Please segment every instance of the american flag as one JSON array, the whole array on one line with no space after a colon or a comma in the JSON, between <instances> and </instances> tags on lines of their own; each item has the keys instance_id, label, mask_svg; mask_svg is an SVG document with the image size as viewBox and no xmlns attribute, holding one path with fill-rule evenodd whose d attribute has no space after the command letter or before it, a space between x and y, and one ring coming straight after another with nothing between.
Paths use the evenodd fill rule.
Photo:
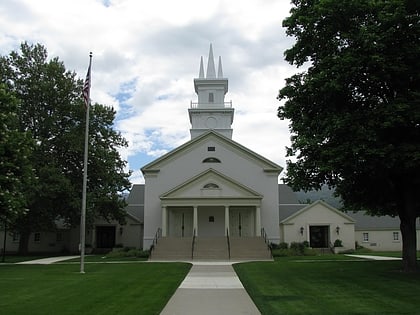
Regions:
<instances>
[{"instance_id":1,"label":"american flag","mask_svg":"<svg viewBox=\"0 0 420 315\"><path fill-rule=\"evenodd\" d=\"M83 92L82 92L85 103L86 108L88 108L90 104L90 96L91 78L91 62L92 54L90 54L90 60L88 69L85 81L84 83Z\"/></svg>"}]
</instances>

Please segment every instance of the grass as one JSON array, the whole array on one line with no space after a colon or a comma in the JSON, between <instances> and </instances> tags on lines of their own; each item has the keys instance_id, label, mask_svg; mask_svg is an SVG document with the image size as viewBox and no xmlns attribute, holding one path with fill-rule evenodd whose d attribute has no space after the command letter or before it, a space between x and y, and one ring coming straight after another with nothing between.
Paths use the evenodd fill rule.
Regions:
<instances>
[{"instance_id":1,"label":"grass","mask_svg":"<svg viewBox=\"0 0 420 315\"><path fill-rule=\"evenodd\" d=\"M191 266L183 263L131 263L129 264L87 264L85 268L86 274L80 274L78 264L28 265L18 265L4 264L0 266L0 309L2 314L82 314L86 315L93 314L159 314L188 272Z\"/></svg>"},{"instance_id":2,"label":"grass","mask_svg":"<svg viewBox=\"0 0 420 315\"><path fill-rule=\"evenodd\" d=\"M420 274L407 274L400 272L401 262L397 261L350 261L340 260L332 261L328 260L310 261L311 256L297 261L292 256L272 262L265 262L238 264L234 267L246 289L263 315L276 314L419 314L420 310Z\"/></svg>"}]
</instances>

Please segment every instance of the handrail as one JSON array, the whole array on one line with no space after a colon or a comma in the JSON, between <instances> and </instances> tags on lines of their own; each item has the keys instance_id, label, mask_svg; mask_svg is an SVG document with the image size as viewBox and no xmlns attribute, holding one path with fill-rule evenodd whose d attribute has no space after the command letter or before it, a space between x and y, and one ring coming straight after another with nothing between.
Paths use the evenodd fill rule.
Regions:
<instances>
[{"instance_id":1,"label":"handrail","mask_svg":"<svg viewBox=\"0 0 420 315\"><path fill-rule=\"evenodd\" d=\"M195 239L196 237L196 231L194 228L193 234L192 245L191 256L191 260L193 260L194 256Z\"/></svg>"},{"instance_id":2,"label":"handrail","mask_svg":"<svg viewBox=\"0 0 420 315\"><path fill-rule=\"evenodd\" d=\"M154 250L159 238L162 237L162 229L160 228L158 228L155 234L155 236L153 240L152 244L150 248L149 256L149 260L152 256L152 253Z\"/></svg>"},{"instance_id":3,"label":"handrail","mask_svg":"<svg viewBox=\"0 0 420 315\"><path fill-rule=\"evenodd\" d=\"M231 258L231 254L230 245L229 230L227 227L227 231L226 235L227 237L228 253L228 257L230 261Z\"/></svg>"},{"instance_id":4,"label":"handrail","mask_svg":"<svg viewBox=\"0 0 420 315\"><path fill-rule=\"evenodd\" d=\"M273 258L272 248L269 242L268 236L264 228L261 228L261 236L263 237L264 241L266 244L270 253L271 258Z\"/></svg>"}]
</instances>

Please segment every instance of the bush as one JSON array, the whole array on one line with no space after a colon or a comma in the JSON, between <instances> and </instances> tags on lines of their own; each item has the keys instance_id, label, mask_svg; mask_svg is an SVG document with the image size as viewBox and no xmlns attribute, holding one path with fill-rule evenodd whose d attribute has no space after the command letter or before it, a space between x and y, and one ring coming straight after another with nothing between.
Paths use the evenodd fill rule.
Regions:
<instances>
[{"instance_id":1,"label":"bush","mask_svg":"<svg viewBox=\"0 0 420 315\"><path fill-rule=\"evenodd\" d=\"M270 243L270 247L272 250L283 249L288 249L288 244L284 242L282 242L278 244L274 243Z\"/></svg>"},{"instance_id":2,"label":"bush","mask_svg":"<svg viewBox=\"0 0 420 315\"><path fill-rule=\"evenodd\" d=\"M149 256L149 251L143 251L138 249L126 247L121 249L117 250L111 252L106 255L107 258L122 258L126 257L141 258L148 258Z\"/></svg>"},{"instance_id":3,"label":"bush","mask_svg":"<svg viewBox=\"0 0 420 315\"><path fill-rule=\"evenodd\" d=\"M340 239L336 239L334 242L334 245L332 246L337 247L343 247L342 242Z\"/></svg>"}]
</instances>

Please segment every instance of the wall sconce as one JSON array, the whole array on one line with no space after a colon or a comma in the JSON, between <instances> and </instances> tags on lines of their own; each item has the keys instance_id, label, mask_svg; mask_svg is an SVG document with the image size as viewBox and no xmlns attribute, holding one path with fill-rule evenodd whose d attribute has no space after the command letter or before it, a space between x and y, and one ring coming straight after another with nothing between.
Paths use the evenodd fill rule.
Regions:
<instances>
[{"instance_id":1,"label":"wall sconce","mask_svg":"<svg viewBox=\"0 0 420 315\"><path fill-rule=\"evenodd\" d=\"M120 235L124 234L123 233L123 227L120 227L119 230Z\"/></svg>"},{"instance_id":2,"label":"wall sconce","mask_svg":"<svg viewBox=\"0 0 420 315\"><path fill-rule=\"evenodd\" d=\"M300 234L303 235L304 229L304 227L301 227L300 230Z\"/></svg>"},{"instance_id":3,"label":"wall sconce","mask_svg":"<svg viewBox=\"0 0 420 315\"><path fill-rule=\"evenodd\" d=\"M335 230L336 230L337 235L339 235L340 229L340 228L338 225Z\"/></svg>"}]
</instances>

